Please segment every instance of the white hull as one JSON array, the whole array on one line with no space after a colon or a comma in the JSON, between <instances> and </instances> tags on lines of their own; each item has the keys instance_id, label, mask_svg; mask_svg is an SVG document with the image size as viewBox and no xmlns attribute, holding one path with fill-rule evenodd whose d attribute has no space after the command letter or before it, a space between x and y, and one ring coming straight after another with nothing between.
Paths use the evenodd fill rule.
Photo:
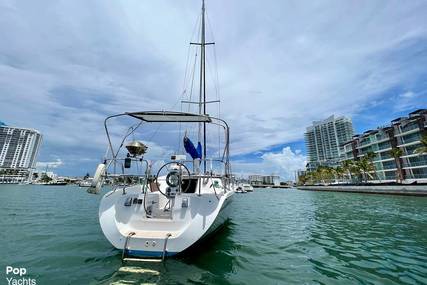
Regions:
<instances>
[{"instance_id":1,"label":"white hull","mask_svg":"<svg viewBox=\"0 0 427 285\"><path fill-rule=\"evenodd\" d=\"M236 186L235 187L235 191L238 193L242 193L253 192L254 190L253 186L249 184L245 183L240 183Z\"/></svg>"},{"instance_id":2,"label":"white hull","mask_svg":"<svg viewBox=\"0 0 427 285\"><path fill-rule=\"evenodd\" d=\"M102 163L98 165L90 186L87 191L94 194L100 193L104 180L111 178L113 183L121 182L128 183L144 183L133 186L123 186L107 193L101 200L99 211L99 220L103 233L113 246L123 250L123 259L126 255L149 256L169 256L182 252L223 225L229 217L231 203L234 191L230 162L230 128L225 120L206 114L206 106L205 37L205 6L203 0L202 5L200 47L201 53L200 88L199 113L193 113L173 111L151 111L127 112L109 116L103 121L109 146ZM156 164L143 158L151 148L142 141L136 140L125 142L129 137L133 137L140 126L153 123L188 123L190 133L198 123L197 146L187 136L187 128L182 139L182 145L186 154L174 152L169 162L162 161L162 166L152 168ZM108 120L123 117L136 119L140 122L130 126L116 150L113 146L112 138L108 129ZM220 127L224 133L217 138L224 140L214 158L207 155L207 125ZM122 166L122 174L116 173L116 166ZM187 161L187 153L192 158ZM191 104L196 102L182 101ZM119 157L120 153L126 157Z\"/></svg>"},{"instance_id":3,"label":"white hull","mask_svg":"<svg viewBox=\"0 0 427 285\"><path fill-rule=\"evenodd\" d=\"M130 233L134 233L127 243L127 254L139 256L162 256L166 240L167 244L164 256L172 256L185 250L201 239L212 233L228 220L234 191L216 190L216 195L211 186L213 182L220 184L222 179L216 178L207 178L201 189L201 195L194 193L180 193L170 200L172 210L164 211L164 207L168 208L168 199L158 192L147 192L144 209L144 196L141 185L134 186L126 188L124 195L122 188L106 193L101 201L99 211L99 219L102 230L106 237L115 248L124 250L126 239ZM147 217L145 209L152 205L152 214ZM130 199L135 203L127 207L124 203ZM162 188L165 182L160 182Z\"/></svg>"}]
</instances>

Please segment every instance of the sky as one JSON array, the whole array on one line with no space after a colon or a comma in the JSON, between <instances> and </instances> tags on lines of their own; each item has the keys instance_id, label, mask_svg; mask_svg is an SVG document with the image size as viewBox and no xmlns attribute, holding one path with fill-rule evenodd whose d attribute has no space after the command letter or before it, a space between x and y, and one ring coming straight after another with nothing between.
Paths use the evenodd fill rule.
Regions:
<instances>
[{"instance_id":1,"label":"sky","mask_svg":"<svg viewBox=\"0 0 427 285\"><path fill-rule=\"evenodd\" d=\"M305 129L312 121L324 119L333 114L351 117L356 133L387 124L393 119L419 108L427 108L427 38L427 1L279 1L207 0L208 26L207 41L215 41L215 48L208 46L208 66L207 93L209 99L221 99L220 115L231 127L232 170L239 175L254 173L279 174L283 180L292 179L296 170L303 168L307 160L303 137ZM38 129L45 139L38 159L40 168L48 167L63 175L82 175L93 172L105 153L107 147L103 121L108 115L130 111L155 110L181 110L180 100L189 98L192 89L190 84L194 47L189 49L189 44L198 34L197 22L202 4L198 0L164 1L129 0L123 1L16 1L0 0L0 120L9 125ZM181 134L176 126L166 128L163 134L155 138L157 128L146 128L140 137L148 144L151 158L165 157L174 152ZM128 120L114 126L113 135L116 139L126 132ZM209 113L217 111L217 107L210 106Z\"/></svg>"}]
</instances>

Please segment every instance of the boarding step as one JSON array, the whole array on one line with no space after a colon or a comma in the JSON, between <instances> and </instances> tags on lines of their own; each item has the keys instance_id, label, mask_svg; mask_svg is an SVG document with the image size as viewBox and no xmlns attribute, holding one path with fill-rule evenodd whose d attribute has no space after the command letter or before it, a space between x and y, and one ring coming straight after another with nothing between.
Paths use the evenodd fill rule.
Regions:
<instances>
[{"instance_id":1,"label":"boarding step","mask_svg":"<svg viewBox=\"0 0 427 285\"><path fill-rule=\"evenodd\" d=\"M128 247L130 239L137 234L135 232L131 232L127 235L123 249L122 256L122 263L131 261L134 262L159 262L164 261L166 256L167 256L167 245L168 239L173 235L170 233L165 234L163 250L162 252L161 259L157 258L143 258L129 257L125 255L129 252L129 247Z\"/></svg>"},{"instance_id":2,"label":"boarding step","mask_svg":"<svg viewBox=\"0 0 427 285\"><path fill-rule=\"evenodd\" d=\"M124 260L122 261L127 262L162 262L162 259L158 258L135 258L127 257L122 259Z\"/></svg>"}]
</instances>

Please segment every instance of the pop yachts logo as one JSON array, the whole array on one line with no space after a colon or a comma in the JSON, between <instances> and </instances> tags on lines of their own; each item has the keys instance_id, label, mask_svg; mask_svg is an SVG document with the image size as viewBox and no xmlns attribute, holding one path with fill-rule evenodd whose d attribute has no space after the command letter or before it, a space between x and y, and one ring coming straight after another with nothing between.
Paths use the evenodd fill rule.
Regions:
<instances>
[{"instance_id":1,"label":"pop yachts logo","mask_svg":"<svg viewBox=\"0 0 427 285\"><path fill-rule=\"evenodd\" d=\"M35 285L37 284L36 279L26 277L27 272L26 268L17 268L10 266L6 266L6 279L8 283L8 285Z\"/></svg>"}]
</instances>

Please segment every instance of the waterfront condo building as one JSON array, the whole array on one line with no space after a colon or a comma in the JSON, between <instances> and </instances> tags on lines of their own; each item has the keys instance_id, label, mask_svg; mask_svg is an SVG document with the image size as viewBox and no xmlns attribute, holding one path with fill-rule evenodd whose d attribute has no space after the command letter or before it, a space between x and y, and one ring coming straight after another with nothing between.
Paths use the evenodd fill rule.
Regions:
<instances>
[{"instance_id":1,"label":"waterfront condo building","mask_svg":"<svg viewBox=\"0 0 427 285\"><path fill-rule=\"evenodd\" d=\"M23 183L28 181L31 179L32 173L36 165L36 160L42 141L42 135L37 130L7 126L3 123L0 123L0 183Z\"/></svg>"},{"instance_id":2,"label":"waterfront condo building","mask_svg":"<svg viewBox=\"0 0 427 285\"><path fill-rule=\"evenodd\" d=\"M395 119L387 126L380 127L374 130L369 130L360 135L357 135L343 145L345 152L343 160L350 159L352 160L359 159L368 153L372 152L376 155L372 160L375 170L375 175L371 175L372 182L390 182L398 180L402 180L407 183L418 182L427 182L427 154L415 152L416 149L422 146L421 141L422 136L427 134L427 109L420 109L411 113L406 117L402 117Z\"/></svg>"},{"instance_id":3,"label":"waterfront condo building","mask_svg":"<svg viewBox=\"0 0 427 285\"><path fill-rule=\"evenodd\" d=\"M314 121L312 126L307 127L305 135L305 140L308 157L307 171L315 170L319 166L329 166L334 167L338 165L340 161L340 157L344 156L344 149L342 145L353 137L353 127L351 119L343 116L337 117L333 115L326 119L321 121Z\"/></svg>"},{"instance_id":4,"label":"waterfront condo building","mask_svg":"<svg viewBox=\"0 0 427 285\"><path fill-rule=\"evenodd\" d=\"M253 186L257 186L276 185L280 185L280 177L277 175L249 175L248 180L249 178L249 183Z\"/></svg>"}]
</instances>

